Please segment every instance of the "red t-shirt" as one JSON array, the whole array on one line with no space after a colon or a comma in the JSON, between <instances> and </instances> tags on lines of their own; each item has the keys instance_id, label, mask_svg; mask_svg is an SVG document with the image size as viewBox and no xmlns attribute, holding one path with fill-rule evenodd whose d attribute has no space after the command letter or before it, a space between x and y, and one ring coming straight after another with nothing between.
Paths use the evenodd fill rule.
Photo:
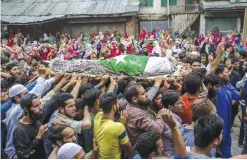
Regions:
<instances>
[{"instance_id":1,"label":"red t-shirt","mask_svg":"<svg viewBox=\"0 0 247 160\"><path fill-rule=\"evenodd\" d=\"M185 103L184 112L181 116L182 122L184 124L191 124L192 122L192 115L191 106L194 101L198 99L199 98L189 96L186 92L182 97L183 102Z\"/></svg>"}]
</instances>

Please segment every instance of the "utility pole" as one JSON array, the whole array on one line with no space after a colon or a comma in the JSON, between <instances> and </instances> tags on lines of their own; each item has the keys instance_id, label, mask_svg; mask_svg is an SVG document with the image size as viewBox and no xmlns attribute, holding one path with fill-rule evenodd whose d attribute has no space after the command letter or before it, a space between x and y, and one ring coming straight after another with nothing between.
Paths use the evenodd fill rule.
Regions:
<instances>
[{"instance_id":1,"label":"utility pole","mask_svg":"<svg viewBox=\"0 0 247 160\"><path fill-rule=\"evenodd\" d=\"M243 31L242 38L244 42L247 37L247 8L245 8L244 22L243 27Z\"/></svg>"},{"instance_id":2,"label":"utility pole","mask_svg":"<svg viewBox=\"0 0 247 160\"><path fill-rule=\"evenodd\" d=\"M168 23L168 31L170 28L170 19L168 18L170 18L169 14L170 16L170 6L169 1L171 0L167 0L167 9Z\"/></svg>"}]
</instances>

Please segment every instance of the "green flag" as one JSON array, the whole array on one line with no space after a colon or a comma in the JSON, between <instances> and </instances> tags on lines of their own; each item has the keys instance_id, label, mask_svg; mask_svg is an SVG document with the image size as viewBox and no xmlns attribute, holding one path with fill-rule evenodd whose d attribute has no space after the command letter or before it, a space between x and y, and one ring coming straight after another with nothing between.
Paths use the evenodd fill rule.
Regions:
<instances>
[{"instance_id":1,"label":"green flag","mask_svg":"<svg viewBox=\"0 0 247 160\"><path fill-rule=\"evenodd\" d=\"M120 55L122 56L119 56L105 60L100 60L99 63L100 64L113 71L118 72L122 72L126 73L131 76L137 75L138 74L144 72L146 65L148 61L149 57L145 56L126 55Z\"/></svg>"}]
</instances>

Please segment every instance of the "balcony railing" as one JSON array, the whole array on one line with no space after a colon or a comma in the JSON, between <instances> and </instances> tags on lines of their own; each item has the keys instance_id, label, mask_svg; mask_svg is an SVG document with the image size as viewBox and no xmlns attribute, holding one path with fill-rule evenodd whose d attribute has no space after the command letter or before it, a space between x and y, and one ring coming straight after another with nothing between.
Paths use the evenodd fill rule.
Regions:
<instances>
[{"instance_id":1,"label":"balcony railing","mask_svg":"<svg viewBox=\"0 0 247 160\"><path fill-rule=\"evenodd\" d=\"M176 14L191 13L198 13L202 11L202 8L200 4L194 4L192 5L183 5L169 6L170 11L169 11L170 13L168 14Z\"/></svg>"}]
</instances>

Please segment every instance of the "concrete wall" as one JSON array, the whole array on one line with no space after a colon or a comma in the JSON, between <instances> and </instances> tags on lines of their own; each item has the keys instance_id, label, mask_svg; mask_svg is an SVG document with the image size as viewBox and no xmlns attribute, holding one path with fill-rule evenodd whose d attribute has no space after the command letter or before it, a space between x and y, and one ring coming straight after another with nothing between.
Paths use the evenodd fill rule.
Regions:
<instances>
[{"instance_id":1,"label":"concrete wall","mask_svg":"<svg viewBox=\"0 0 247 160\"><path fill-rule=\"evenodd\" d=\"M126 33L130 34L128 35L130 36L134 36L136 39L138 36L138 22L137 18L133 17L128 17L126 23Z\"/></svg>"},{"instance_id":2,"label":"concrete wall","mask_svg":"<svg viewBox=\"0 0 247 160\"><path fill-rule=\"evenodd\" d=\"M159 16L166 15L167 11L167 7L161 7L161 0L155 0L153 1L153 5L152 7L148 7L140 6L139 15L141 14L142 15L155 15Z\"/></svg>"},{"instance_id":3,"label":"concrete wall","mask_svg":"<svg viewBox=\"0 0 247 160\"><path fill-rule=\"evenodd\" d=\"M200 27L199 31L200 29L199 33L205 35L206 31L206 27L205 29L206 25L205 27L206 22L204 14L201 14L200 17Z\"/></svg>"},{"instance_id":4,"label":"concrete wall","mask_svg":"<svg viewBox=\"0 0 247 160\"><path fill-rule=\"evenodd\" d=\"M98 18L77 18L68 20L68 23L62 27L61 32L64 33L68 33L74 36L77 36L81 32L93 33L95 31L104 33L106 31L112 33L112 31L116 29L120 34L124 36L125 32L129 34L129 36L133 36L138 37L138 21L136 17L132 16L127 16L129 17L118 17Z\"/></svg>"},{"instance_id":5,"label":"concrete wall","mask_svg":"<svg viewBox=\"0 0 247 160\"><path fill-rule=\"evenodd\" d=\"M162 16L167 15L167 7L162 7L161 4L161 0L153 0L153 6L151 7L146 7L140 6L139 15L151 15ZM177 5L185 5L185 0L177 0ZM174 7L176 7L175 5Z\"/></svg>"},{"instance_id":6,"label":"concrete wall","mask_svg":"<svg viewBox=\"0 0 247 160\"><path fill-rule=\"evenodd\" d=\"M173 34L177 31L181 34L188 26L189 25L194 21L195 21L196 18L198 14L182 14L178 15L171 15L171 19L170 23L171 31Z\"/></svg>"}]
</instances>

